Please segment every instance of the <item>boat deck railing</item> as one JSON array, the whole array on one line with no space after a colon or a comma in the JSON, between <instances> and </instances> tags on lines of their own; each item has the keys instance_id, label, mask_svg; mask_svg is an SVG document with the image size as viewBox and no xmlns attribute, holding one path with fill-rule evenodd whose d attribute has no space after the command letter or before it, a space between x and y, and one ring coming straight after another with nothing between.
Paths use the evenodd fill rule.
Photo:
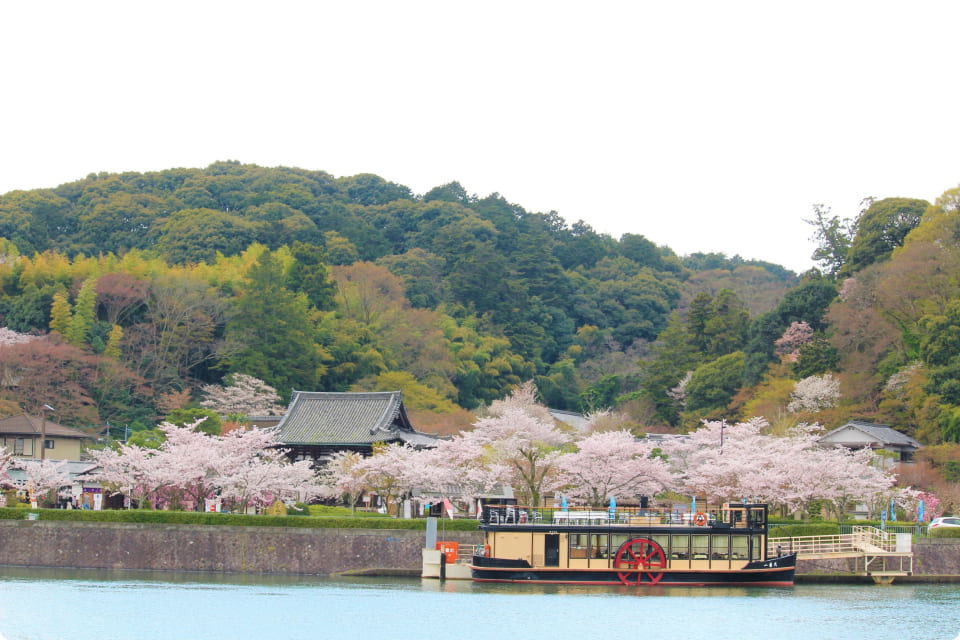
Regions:
<instances>
[{"instance_id":1,"label":"boat deck railing","mask_svg":"<svg viewBox=\"0 0 960 640\"><path fill-rule=\"evenodd\" d=\"M608 526L627 527L684 527L699 526L711 528L757 528L766 526L766 511L764 507L747 506L742 508L738 505L730 508L692 512L688 510L666 509L653 509L633 507L618 507L606 509L572 507L560 508L529 507L514 505L484 505L481 514L481 523L506 527L515 526L521 527L540 526L549 527L561 525L567 526L600 527Z\"/></svg>"}]
</instances>

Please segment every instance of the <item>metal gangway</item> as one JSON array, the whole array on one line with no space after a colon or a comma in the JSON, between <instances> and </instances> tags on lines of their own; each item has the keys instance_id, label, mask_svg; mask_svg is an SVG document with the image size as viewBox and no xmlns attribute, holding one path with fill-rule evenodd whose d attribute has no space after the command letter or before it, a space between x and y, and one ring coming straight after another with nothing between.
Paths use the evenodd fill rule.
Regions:
<instances>
[{"instance_id":1,"label":"metal gangway","mask_svg":"<svg viewBox=\"0 0 960 640\"><path fill-rule=\"evenodd\" d=\"M783 553L798 553L798 560L849 558L855 558L854 574L872 577L877 584L891 584L895 577L911 575L913 559L911 534L897 534L883 531L874 527L864 526L855 526L849 534L817 536L805 536L768 539L768 555L776 555Z\"/></svg>"}]
</instances>

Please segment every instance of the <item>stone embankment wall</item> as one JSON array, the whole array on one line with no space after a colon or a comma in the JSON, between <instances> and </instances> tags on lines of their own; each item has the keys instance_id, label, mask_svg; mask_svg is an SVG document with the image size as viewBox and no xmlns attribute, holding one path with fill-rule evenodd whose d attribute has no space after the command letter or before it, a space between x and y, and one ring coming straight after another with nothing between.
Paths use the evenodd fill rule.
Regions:
<instances>
[{"instance_id":1,"label":"stone embankment wall","mask_svg":"<svg viewBox=\"0 0 960 640\"><path fill-rule=\"evenodd\" d=\"M352 572L376 572L420 575L421 551L425 543L425 531L249 527L19 521L0 521L0 565L44 567L233 572L239 573L328 575ZM443 539L475 545L482 538L475 532L445 532Z\"/></svg>"},{"instance_id":2,"label":"stone embankment wall","mask_svg":"<svg viewBox=\"0 0 960 640\"><path fill-rule=\"evenodd\" d=\"M913 567L915 575L928 576L960 576L960 538L922 538L913 546L914 558Z\"/></svg>"},{"instance_id":3,"label":"stone embankment wall","mask_svg":"<svg viewBox=\"0 0 960 640\"><path fill-rule=\"evenodd\" d=\"M240 573L329 575L347 573L420 574L421 553L426 537L425 531L393 530L329 529L56 522L30 521L0 521L0 565L42 567L231 572ZM920 539L914 546L914 579L960 576L960 539ZM798 564L798 576L841 576L854 570L853 559L801 560ZM482 535L477 532L445 532L441 538L465 545L479 544Z\"/></svg>"}]
</instances>

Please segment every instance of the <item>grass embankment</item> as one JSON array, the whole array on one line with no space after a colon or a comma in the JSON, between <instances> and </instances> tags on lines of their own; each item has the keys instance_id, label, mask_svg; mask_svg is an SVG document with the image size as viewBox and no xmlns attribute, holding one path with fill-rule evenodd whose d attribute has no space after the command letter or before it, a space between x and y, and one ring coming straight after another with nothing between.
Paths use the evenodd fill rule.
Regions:
<instances>
[{"instance_id":1,"label":"grass embankment","mask_svg":"<svg viewBox=\"0 0 960 640\"><path fill-rule=\"evenodd\" d=\"M315 528L348 528L425 530L427 521L423 519L398 519L383 514L362 512L352 513L346 508L310 506L310 515L298 516L243 515L239 514L145 510L105 510L101 511L81 510L0 508L0 520L27 520L29 514L37 514L37 520L50 521L119 523L180 524L224 526ZM445 520L442 525L445 530L476 531L477 521L470 519Z\"/></svg>"}]
</instances>

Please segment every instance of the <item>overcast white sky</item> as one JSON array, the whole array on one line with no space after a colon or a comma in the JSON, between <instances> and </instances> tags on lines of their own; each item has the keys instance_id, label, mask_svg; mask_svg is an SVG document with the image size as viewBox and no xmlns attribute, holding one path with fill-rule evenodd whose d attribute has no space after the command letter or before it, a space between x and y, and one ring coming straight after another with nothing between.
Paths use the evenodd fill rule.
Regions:
<instances>
[{"instance_id":1,"label":"overcast white sky","mask_svg":"<svg viewBox=\"0 0 960 640\"><path fill-rule=\"evenodd\" d=\"M147 171L178 167L203 167L218 160L323 170L339 177L369 171L419 192L456 179L477 196L497 192L529 211L556 211L570 223L582 219L602 233L639 233L682 254L712 251L775 262L799 271L810 268L812 204L823 203L843 217L853 217L865 196L934 198L960 183L960 134L957 33L960 2L663 2L454 2L239 2L73 2L2 2L0 8L0 192L55 186L101 171Z\"/></svg>"}]
</instances>

